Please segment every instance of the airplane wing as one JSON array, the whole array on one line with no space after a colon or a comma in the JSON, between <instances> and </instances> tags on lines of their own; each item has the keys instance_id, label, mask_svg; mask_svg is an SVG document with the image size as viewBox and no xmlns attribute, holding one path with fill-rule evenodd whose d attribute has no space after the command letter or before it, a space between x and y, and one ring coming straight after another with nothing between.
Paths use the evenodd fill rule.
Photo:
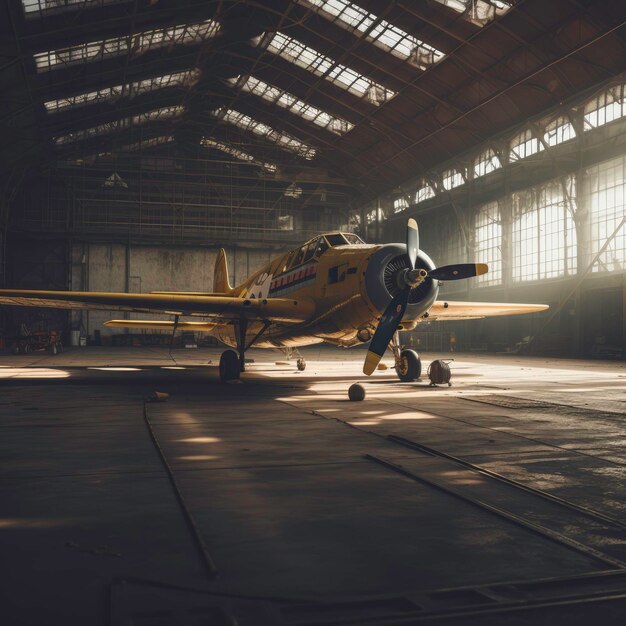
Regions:
<instances>
[{"instance_id":1,"label":"airplane wing","mask_svg":"<svg viewBox=\"0 0 626 626\"><path fill-rule=\"evenodd\" d=\"M118 320L115 319L106 321L103 325L108 327L138 329L159 330L166 330L171 331L175 328L180 331L188 331L209 332L219 325L219 322L212 321L179 321L179 322L164 320Z\"/></svg>"},{"instance_id":2,"label":"airplane wing","mask_svg":"<svg viewBox=\"0 0 626 626\"><path fill-rule=\"evenodd\" d=\"M505 316L544 311L548 309L548 305L540 304L506 303L486 302L436 301L429 311L428 321L478 319L487 317L498 316Z\"/></svg>"},{"instance_id":3,"label":"airplane wing","mask_svg":"<svg viewBox=\"0 0 626 626\"><path fill-rule=\"evenodd\" d=\"M313 315L315 306L312 300L305 299L297 300L285 298L274 298L260 299L219 296L169 294L147 294L125 293L0 289L0 304L16 306L45 307L73 309L106 310L200 316L224 320L247 318L282 323L299 323L307 320Z\"/></svg>"}]
</instances>

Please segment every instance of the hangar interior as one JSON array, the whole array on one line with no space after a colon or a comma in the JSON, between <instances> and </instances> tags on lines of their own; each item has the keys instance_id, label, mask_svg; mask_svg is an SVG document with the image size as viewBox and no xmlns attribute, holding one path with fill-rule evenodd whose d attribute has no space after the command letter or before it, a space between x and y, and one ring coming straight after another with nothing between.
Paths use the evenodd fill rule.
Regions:
<instances>
[{"instance_id":1,"label":"hangar interior","mask_svg":"<svg viewBox=\"0 0 626 626\"><path fill-rule=\"evenodd\" d=\"M231 285L240 284L279 256L324 232L354 233L367 243L405 242L409 217L419 224L419 243L437 265L487 263L490 271L466 280L442 281L440 296L448 301L547 304L547 311L509 317L444 321L424 319L400 339L429 360L453 358L453 387L430 388L427 380L404 386L383 370L365 384L366 401L347 404L348 383L362 383L363 348L309 347L306 372L273 353L255 350L240 386L217 384L218 340L208 335L104 326L112 312L0 305L0 426L3 452L1 524L12 575L6 623L199 624L290 624L527 623L623 623L626 564L623 487L626 320L626 92L625 6L620 0L183 0L6 0L2 3L0 69L0 289L136 293L213 291L218 250L225 248ZM171 394L166 404L144 402L156 389ZM145 319L141 313L124 311L123 320Z\"/></svg>"}]
</instances>

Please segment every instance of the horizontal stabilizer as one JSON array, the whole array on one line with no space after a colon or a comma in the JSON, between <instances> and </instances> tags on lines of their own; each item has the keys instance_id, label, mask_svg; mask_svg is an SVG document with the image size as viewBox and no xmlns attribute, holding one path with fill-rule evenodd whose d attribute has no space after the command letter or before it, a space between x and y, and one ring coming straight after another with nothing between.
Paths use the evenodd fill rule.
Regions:
<instances>
[{"instance_id":1,"label":"horizontal stabilizer","mask_svg":"<svg viewBox=\"0 0 626 626\"><path fill-rule=\"evenodd\" d=\"M104 326L111 327L136 329L165 330L172 331L176 322L164 320L114 320L104 322ZM175 325L177 330L204 332L208 332L215 328L218 324L213 322L185 321Z\"/></svg>"}]
</instances>

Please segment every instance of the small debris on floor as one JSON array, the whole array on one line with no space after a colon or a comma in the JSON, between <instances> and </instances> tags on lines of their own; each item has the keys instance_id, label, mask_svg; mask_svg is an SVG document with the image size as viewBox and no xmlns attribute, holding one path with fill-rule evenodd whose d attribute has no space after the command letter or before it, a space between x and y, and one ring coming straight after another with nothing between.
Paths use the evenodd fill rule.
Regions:
<instances>
[{"instance_id":1,"label":"small debris on floor","mask_svg":"<svg viewBox=\"0 0 626 626\"><path fill-rule=\"evenodd\" d=\"M166 402L169 398L169 394L165 392L154 391L146 396L146 402Z\"/></svg>"}]
</instances>

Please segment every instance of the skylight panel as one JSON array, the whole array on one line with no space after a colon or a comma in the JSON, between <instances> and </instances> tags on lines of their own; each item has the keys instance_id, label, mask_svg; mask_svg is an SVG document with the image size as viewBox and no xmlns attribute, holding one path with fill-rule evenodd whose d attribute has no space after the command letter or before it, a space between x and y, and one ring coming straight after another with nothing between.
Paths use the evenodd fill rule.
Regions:
<instances>
[{"instance_id":1,"label":"skylight panel","mask_svg":"<svg viewBox=\"0 0 626 626\"><path fill-rule=\"evenodd\" d=\"M384 50L423 69L443 58L444 53L407 33L393 24L379 18L356 4L343 0L295 0L300 4L310 8L342 27L350 31L365 34L365 39Z\"/></svg>"},{"instance_id":2,"label":"skylight panel","mask_svg":"<svg viewBox=\"0 0 626 626\"><path fill-rule=\"evenodd\" d=\"M143 124L149 121L157 121L179 116L184 110L184 106L171 106L154 110L127 118L104 123L97 126L72 132L65 135L59 136L54 138L55 144L60 145L86 139L97 136L114 132Z\"/></svg>"},{"instance_id":3,"label":"skylight panel","mask_svg":"<svg viewBox=\"0 0 626 626\"><path fill-rule=\"evenodd\" d=\"M261 167L267 171L272 173L277 170L277 166L273 163L260 161L250 154L232 145L218 141L212 138L206 137L201 140L201 145L208 148L212 148L218 150L235 158Z\"/></svg>"},{"instance_id":4,"label":"skylight panel","mask_svg":"<svg viewBox=\"0 0 626 626\"><path fill-rule=\"evenodd\" d=\"M129 0L35 0L22 0L22 5L26 18L35 17L41 17L43 14L80 9L100 7L111 4L120 4L124 2L129 2Z\"/></svg>"},{"instance_id":5,"label":"skylight panel","mask_svg":"<svg viewBox=\"0 0 626 626\"><path fill-rule=\"evenodd\" d=\"M336 134L341 135L351 130L355 126L344 119L333 116L299 99L287 92L255 78L251 76L227 79L233 85L239 84L243 91L256 95L271 103L279 106L307 120Z\"/></svg>"},{"instance_id":6,"label":"skylight panel","mask_svg":"<svg viewBox=\"0 0 626 626\"><path fill-rule=\"evenodd\" d=\"M278 32L268 38L263 37L258 40L268 51L281 57L294 64L323 78L361 98L366 98L375 105L380 105L394 97L396 93L344 65L337 63L330 58L288 36Z\"/></svg>"},{"instance_id":7,"label":"skylight panel","mask_svg":"<svg viewBox=\"0 0 626 626\"><path fill-rule=\"evenodd\" d=\"M234 125L246 131L249 131L270 141L286 151L292 152L308 160L312 160L315 156L316 150L312 147L286 133L277 131L265 124L235 110L223 108L213 113L223 121Z\"/></svg>"},{"instance_id":8,"label":"skylight panel","mask_svg":"<svg viewBox=\"0 0 626 626\"><path fill-rule=\"evenodd\" d=\"M35 54L34 58L38 72L74 65L126 54L133 56L142 54L147 51L163 47L177 45L187 45L215 37L221 31L218 23L212 20L207 20L203 22L141 32L128 37L119 37L76 45L68 48L48 51Z\"/></svg>"},{"instance_id":9,"label":"skylight panel","mask_svg":"<svg viewBox=\"0 0 626 626\"><path fill-rule=\"evenodd\" d=\"M438 3L448 7L461 14L470 21L480 26L483 26L496 18L510 10L514 3L513 0L434 0Z\"/></svg>"},{"instance_id":10,"label":"skylight panel","mask_svg":"<svg viewBox=\"0 0 626 626\"><path fill-rule=\"evenodd\" d=\"M174 135L168 135L166 136L162 136L145 139L126 145L121 148L122 151L134 151L166 144L174 141Z\"/></svg>"},{"instance_id":11,"label":"skylight panel","mask_svg":"<svg viewBox=\"0 0 626 626\"><path fill-rule=\"evenodd\" d=\"M48 113L52 113L89 104L125 98L132 98L140 94L154 91L163 88L177 86L189 86L197 82L199 74L198 70L190 70L134 82L123 85L119 85L77 95L45 102L44 105Z\"/></svg>"},{"instance_id":12,"label":"skylight panel","mask_svg":"<svg viewBox=\"0 0 626 626\"><path fill-rule=\"evenodd\" d=\"M493 149L488 149L480 154L475 160L474 171L474 177L476 178L481 177L503 167L502 164L498 156Z\"/></svg>"}]
</instances>

